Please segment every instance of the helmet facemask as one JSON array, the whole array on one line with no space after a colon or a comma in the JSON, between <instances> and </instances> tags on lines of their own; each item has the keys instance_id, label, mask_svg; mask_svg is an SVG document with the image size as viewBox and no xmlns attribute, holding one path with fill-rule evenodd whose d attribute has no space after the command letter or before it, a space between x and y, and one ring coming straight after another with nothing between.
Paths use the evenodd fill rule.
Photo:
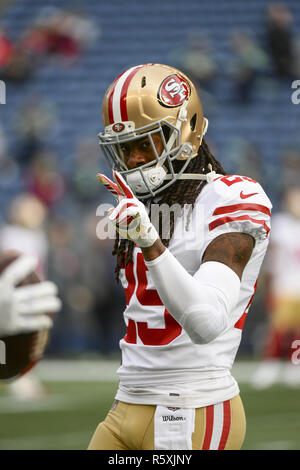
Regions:
<instances>
[{"instance_id":1,"label":"helmet facemask","mask_svg":"<svg viewBox=\"0 0 300 470\"><path fill-rule=\"evenodd\" d=\"M103 120L105 124L105 131L99 134L99 142L108 163L111 168L120 172L140 200L155 196L167 188L179 179L204 179L205 175L188 175L184 173L191 159L197 156L197 152L207 127L207 120L203 117L201 105L196 91L184 76L178 74L175 69L157 64L148 64L132 68L118 77L108 90L103 105ZM122 149L129 143L136 142L141 139L146 140L153 151L151 155L154 159L131 170L126 164L126 160ZM159 156L153 138L155 134L159 134L162 145L162 151ZM171 92L178 98L177 89L183 91L180 96L180 102L166 101ZM182 160L183 164L179 172L175 170L173 164L175 160Z\"/></svg>"}]
</instances>

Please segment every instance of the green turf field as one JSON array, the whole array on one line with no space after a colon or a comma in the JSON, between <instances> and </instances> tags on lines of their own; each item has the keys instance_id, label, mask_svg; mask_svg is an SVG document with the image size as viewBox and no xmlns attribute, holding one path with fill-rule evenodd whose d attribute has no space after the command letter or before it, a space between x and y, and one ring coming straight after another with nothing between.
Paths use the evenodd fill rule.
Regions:
<instances>
[{"instance_id":1,"label":"green turf field","mask_svg":"<svg viewBox=\"0 0 300 470\"><path fill-rule=\"evenodd\" d=\"M22 402L8 395L4 386L0 391L0 449L85 449L98 422L103 419L112 402L117 385L117 381L105 381L104 382L63 380L44 382L49 394L44 398L28 402ZM258 391L252 389L243 382L240 386L247 418L247 434L243 449L282 449L286 450L300 449L300 410L299 389L290 389L283 386L274 386L266 390Z\"/></svg>"}]
</instances>

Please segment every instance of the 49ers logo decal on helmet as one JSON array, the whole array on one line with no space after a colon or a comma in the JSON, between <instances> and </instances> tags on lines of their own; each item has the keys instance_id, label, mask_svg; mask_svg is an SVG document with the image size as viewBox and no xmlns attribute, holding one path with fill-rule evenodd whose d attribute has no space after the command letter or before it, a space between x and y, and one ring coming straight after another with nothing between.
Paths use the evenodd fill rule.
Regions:
<instances>
[{"instance_id":1,"label":"49ers logo decal on helmet","mask_svg":"<svg viewBox=\"0 0 300 470\"><path fill-rule=\"evenodd\" d=\"M124 124L122 123L115 123L112 128L114 132L122 132L125 128Z\"/></svg>"},{"instance_id":2,"label":"49ers logo decal on helmet","mask_svg":"<svg viewBox=\"0 0 300 470\"><path fill-rule=\"evenodd\" d=\"M191 91L190 85L184 78L177 74L173 74L164 79L159 88L158 93L158 99L160 103L164 106L169 107L176 107L181 105L185 100L189 98Z\"/></svg>"}]
</instances>

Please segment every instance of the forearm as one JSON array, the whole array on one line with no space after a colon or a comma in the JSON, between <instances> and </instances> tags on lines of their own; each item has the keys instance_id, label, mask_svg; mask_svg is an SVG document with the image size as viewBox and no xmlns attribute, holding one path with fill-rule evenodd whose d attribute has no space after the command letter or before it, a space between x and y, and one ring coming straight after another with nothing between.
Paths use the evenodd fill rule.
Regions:
<instances>
[{"instance_id":1,"label":"forearm","mask_svg":"<svg viewBox=\"0 0 300 470\"><path fill-rule=\"evenodd\" d=\"M154 260L160 256L166 249L166 248L163 244L160 238L159 237L151 247L143 248L141 248L145 261L150 261Z\"/></svg>"},{"instance_id":2,"label":"forearm","mask_svg":"<svg viewBox=\"0 0 300 470\"><path fill-rule=\"evenodd\" d=\"M171 253L166 248L161 255L151 260L145 260L150 273L162 302L170 313L183 328L195 343L200 344L210 342L227 328L229 320L229 314L237 303L240 285L240 281L237 275L227 266L221 263L213 262L204 263L194 276L190 275ZM155 254L154 249L151 255ZM159 246L155 249L159 251Z\"/></svg>"}]
</instances>

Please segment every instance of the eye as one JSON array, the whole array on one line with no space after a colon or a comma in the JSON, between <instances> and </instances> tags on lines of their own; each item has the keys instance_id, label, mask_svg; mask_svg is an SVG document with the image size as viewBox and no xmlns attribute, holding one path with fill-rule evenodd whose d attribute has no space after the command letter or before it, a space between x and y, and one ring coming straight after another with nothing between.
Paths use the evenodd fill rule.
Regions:
<instances>
[{"instance_id":1,"label":"eye","mask_svg":"<svg viewBox=\"0 0 300 470\"><path fill-rule=\"evenodd\" d=\"M130 146L127 144L128 145L124 144L122 145L120 145L120 150L121 150L123 154L128 155L130 152Z\"/></svg>"},{"instance_id":2,"label":"eye","mask_svg":"<svg viewBox=\"0 0 300 470\"><path fill-rule=\"evenodd\" d=\"M140 148L143 150L147 150L149 149L151 145L149 141L147 140L142 142L141 141Z\"/></svg>"}]
</instances>

